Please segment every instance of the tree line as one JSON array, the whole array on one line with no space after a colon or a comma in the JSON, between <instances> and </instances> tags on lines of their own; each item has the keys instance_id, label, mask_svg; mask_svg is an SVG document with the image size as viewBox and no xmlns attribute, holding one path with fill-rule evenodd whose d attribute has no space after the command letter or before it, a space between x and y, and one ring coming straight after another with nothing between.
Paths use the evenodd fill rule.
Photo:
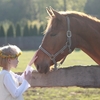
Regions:
<instances>
[{"instance_id":1,"label":"tree line","mask_svg":"<svg viewBox=\"0 0 100 100\"><path fill-rule=\"evenodd\" d=\"M66 11L67 10L71 10L84 11L84 7L87 0L0 0L0 21L7 20L9 20L13 22L13 23L17 23L19 21L23 19L32 20L30 21L37 20L45 22L43 21L45 21L45 17L47 16L46 10L47 9L45 8L50 6L54 8L54 9L59 11L62 10Z\"/></svg>"},{"instance_id":2,"label":"tree line","mask_svg":"<svg viewBox=\"0 0 100 100\"><path fill-rule=\"evenodd\" d=\"M54 8L55 10L60 11L73 10L83 12L90 14L100 15L100 5L99 7L100 3L100 0L0 0L0 21L9 20L13 22L13 23L17 23L17 22L22 20L23 19L32 20L30 21L39 20L41 23L41 21L45 22L46 20L45 18L47 15L45 8L50 6Z\"/></svg>"},{"instance_id":3,"label":"tree line","mask_svg":"<svg viewBox=\"0 0 100 100\"><path fill-rule=\"evenodd\" d=\"M9 37L28 36L33 36L35 35L40 36L44 30L47 22L46 16L47 18L48 14L46 12L45 8L50 6L54 8L55 10L60 11L73 10L83 12L91 15L98 16L100 19L100 8L99 3L100 5L100 0L0 0L0 37ZM28 24L26 23L31 22ZM14 24L11 24L12 23ZM8 24L10 25L7 25Z\"/></svg>"},{"instance_id":4,"label":"tree line","mask_svg":"<svg viewBox=\"0 0 100 100\"><path fill-rule=\"evenodd\" d=\"M0 37L20 37L33 36L42 36L43 35L44 27L45 26L41 25L40 26L38 29L37 25L30 25L30 27L27 23L23 28L23 30L21 26L19 26L21 25L17 23L17 25L15 26L11 24L11 26L10 24L8 28L5 32L4 26L3 28L3 25L0 25Z\"/></svg>"}]
</instances>

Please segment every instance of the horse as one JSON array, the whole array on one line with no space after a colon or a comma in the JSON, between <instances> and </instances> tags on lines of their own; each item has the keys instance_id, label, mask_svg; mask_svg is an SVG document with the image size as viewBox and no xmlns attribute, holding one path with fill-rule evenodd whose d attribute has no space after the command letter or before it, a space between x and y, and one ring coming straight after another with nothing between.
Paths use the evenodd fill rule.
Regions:
<instances>
[{"instance_id":1,"label":"horse","mask_svg":"<svg viewBox=\"0 0 100 100\"><path fill-rule=\"evenodd\" d=\"M44 36L38 50L36 52L31 61L31 64L35 63L34 64L36 67L39 73L46 73L50 70L50 66L54 65L55 68L57 68L57 62L60 61L61 61L61 64L67 56L68 54L72 53L75 48L79 48L80 49L88 55L98 64L100 64L100 20L95 17L92 16L84 13L82 12L73 11L59 12L55 10L52 8L46 8L47 13L49 14L49 18L47 26L45 31L44 32Z\"/></svg>"}]
</instances>

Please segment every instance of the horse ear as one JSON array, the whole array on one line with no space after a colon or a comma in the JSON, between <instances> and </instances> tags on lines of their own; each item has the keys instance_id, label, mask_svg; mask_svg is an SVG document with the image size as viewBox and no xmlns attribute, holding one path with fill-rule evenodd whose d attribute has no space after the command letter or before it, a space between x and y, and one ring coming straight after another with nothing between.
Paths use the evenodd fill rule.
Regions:
<instances>
[{"instance_id":1,"label":"horse ear","mask_svg":"<svg viewBox=\"0 0 100 100\"><path fill-rule=\"evenodd\" d=\"M53 17L54 15L52 11L48 8L46 6L46 10L50 17Z\"/></svg>"},{"instance_id":2,"label":"horse ear","mask_svg":"<svg viewBox=\"0 0 100 100\"><path fill-rule=\"evenodd\" d=\"M50 6L50 10L53 14L53 16L54 16L60 20L61 18L61 14L59 13L51 7Z\"/></svg>"}]
</instances>

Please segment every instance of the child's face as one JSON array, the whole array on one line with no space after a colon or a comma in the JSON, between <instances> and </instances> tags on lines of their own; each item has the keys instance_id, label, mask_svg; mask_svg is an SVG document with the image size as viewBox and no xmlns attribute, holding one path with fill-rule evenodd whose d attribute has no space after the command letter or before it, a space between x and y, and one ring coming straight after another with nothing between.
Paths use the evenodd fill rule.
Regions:
<instances>
[{"instance_id":1,"label":"child's face","mask_svg":"<svg viewBox=\"0 0 100 100\"><path fill-rule=\"evenodd\" d=\"M18 57L17 57L13 59L10 59L10 63L11 67L16 68L18 64L19 60L18 62Z\"/></svg>"}]
</instances>

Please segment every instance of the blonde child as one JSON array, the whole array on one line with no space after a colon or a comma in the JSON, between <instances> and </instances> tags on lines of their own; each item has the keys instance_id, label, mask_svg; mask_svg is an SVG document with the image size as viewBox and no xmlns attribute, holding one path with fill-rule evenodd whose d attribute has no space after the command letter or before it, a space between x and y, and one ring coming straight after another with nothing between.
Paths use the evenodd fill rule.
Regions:
<instances>
[{"instance_id":1,"label":"blonde child","mask_svg":"<svg viewBox=\"0 0 100 100\"><path fill-rule=\"evenodd\" d=\"M19 55L21 55L21 51L17 46L13 45L6 45L8 46L4 46L0 48L0 67L2 67L2 70L0 72L0 100L23 100L23 96L22 95L30 86L29 82L31 77L31 73L30 71L26 73L25 71L22 75L18 75L11 71L11 68L16 68L18 64L19 61L18 60ZM28 68L31 68L29 65Z\"/></svg>"}]
</instances>

